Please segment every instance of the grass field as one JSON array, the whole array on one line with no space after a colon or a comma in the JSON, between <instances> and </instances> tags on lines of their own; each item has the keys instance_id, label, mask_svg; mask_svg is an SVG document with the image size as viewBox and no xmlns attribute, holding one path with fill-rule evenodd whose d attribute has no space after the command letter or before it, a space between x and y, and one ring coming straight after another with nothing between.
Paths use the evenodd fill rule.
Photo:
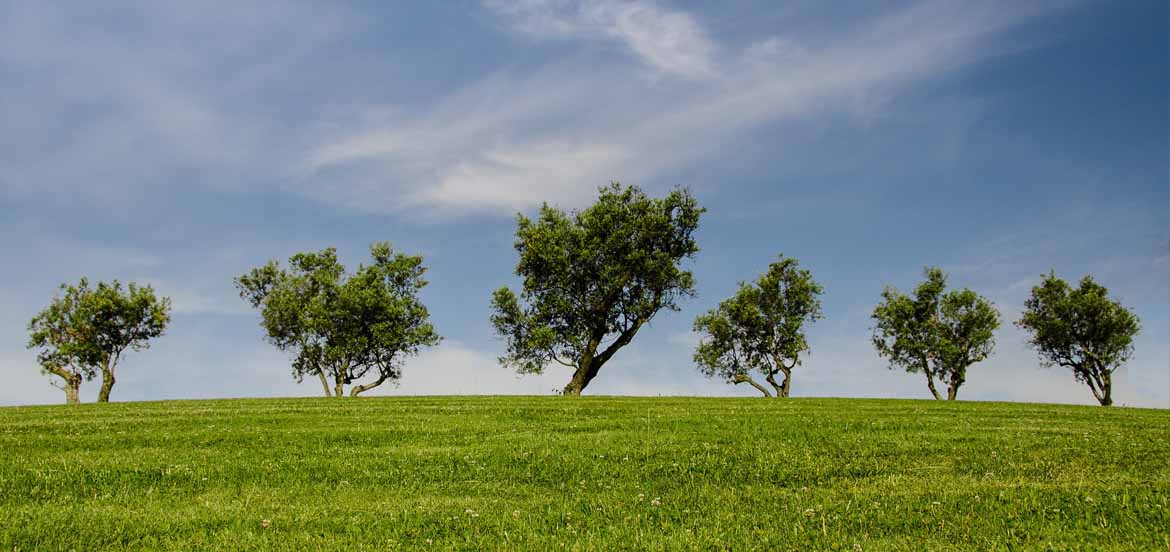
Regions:
<instances>
[{"instance_id":1,"label":"grass field","mask_svg":"<svg viewBox=\"0 0 1170 552\"><path fill-rule=\"evenodd\" d=\"M1170 549L1170 411L1022 404L840 399L705 399L699 398L421 397L415 398L228 400L0 408L0 550L128 548L235 549L773 549L883 550L895 549Z\"/></svg>"}]
</instances>

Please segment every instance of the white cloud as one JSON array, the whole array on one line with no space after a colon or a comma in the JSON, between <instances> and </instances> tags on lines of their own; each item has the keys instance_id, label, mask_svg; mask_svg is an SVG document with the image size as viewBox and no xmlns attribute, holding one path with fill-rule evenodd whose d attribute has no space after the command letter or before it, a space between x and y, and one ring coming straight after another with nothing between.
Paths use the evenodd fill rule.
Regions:
<instances>
[{"instance_id":1,"label":"white cloud","mask_svg":"<svg viewBox=\"0 0 1170 552\"><path fill-rule=\"evenodd\" d=\"M739 51L711 46L689 55L667 46L637 46L644 36L705 35L694 16L648 4L599 2L576 6L551 1L492 6L524 32L540 36L587 36L617 32L598 21L629 26L621 35L650 65L695 74L713 66L706 78L662 83L640 78L638 66L604 63L590 56L567 58L522 77L503 71L444 98L431 109L413 112L374 105L368 111L394 114L373 125L367 116L334 132L306 155L304 181L329 180L330 187L302 186L300 191L322 200L373 211L512 211L548 201L568 206L579 205L595 187L611 180L639 183L719 153L752 128L800 120L829 112L870 118L880 111L887 97L918 80L931 77L997 51L990 39L995 33L1034 15L1035 8L1010 4L991 6L950 3L922 3L816 44L802 44L790 36L765 37ZM677 29L662 33L644 21L660 10Z\"/></svg>"},{"instance_id":2,"label":"white cloud","mask_svg":"<svg viewBox=\"0 0 1170 552\"><path fill-rule=\"evenodd\" d=\"M714 77L716 71L713 57L716 47L696 20L686 12L668 9L649 1L595 0L580 2L571 2L555 0L530 0L519 2L508 2L491 0L484 3L507 18L513 27L521 32L543 37L578 37L611 40L624 45L644 63L657 71L692 78Z\"/></svg>"}]
</instances>

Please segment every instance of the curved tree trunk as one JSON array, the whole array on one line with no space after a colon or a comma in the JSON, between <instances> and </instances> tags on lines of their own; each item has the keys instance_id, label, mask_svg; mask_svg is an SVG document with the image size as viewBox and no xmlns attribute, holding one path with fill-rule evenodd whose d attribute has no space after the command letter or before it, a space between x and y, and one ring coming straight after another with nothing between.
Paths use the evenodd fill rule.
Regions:
<instances>
[{"instance_id":1,"label":"curved tree trunk","mask_svg":"<svg viewBox=\"0 0 1170 552\"><path fill-rule=\"evenodd\" d=\"M380 372L379 378L375 381L368 384L358 385L351 388L350 397L356 397L365 392L377 387L384 383L389 377L387 373Z\"/></svg>"},{"instance_id":2,"label":"curved tree trunk","mask_svg":"<svg viewBox=\"0 0 1170 552\"><path fill-rule=\"evenodd\" d=\"M1103 384L1099 384L1094 373L1086 368L1081 368L1079 373L1083 378L1084 382L1088 385L1095 399L1103 406L1109 406L1111 403L1111 397L1107 397L1107 394L1103 392ZM1099 391L1099 387L1101 387L1102 391Z\"/></svg>"},{"instance_id":3,"label":"curved tree trunk","mask_svg":"<svg viewBox=\"0 0 1170 552\"><path fill-rule=\"evenodd\" d=\"M785 374L785 379L783 383L778 383L773 376L776 374L768 374L765 379L775 390L775 398L788 398L788 389L790 376L786 372L781 372Z\"/></svg>"},{"instance_id":4,"label":"curved tree trunk","mask_svg":"<svg viewBox=\"0 0 1170 552\"><path fill-rule=\"evenodd\" d=\"M323 387L324 391L326 397L331 397L332 395L328 382L323 371L318 368L317 374L319 377Z\"/></svg>"},{"instance_id":5,"label":"curved tree trunk","mask_svg":"<svg viewBox=\"0 0 1170 552\"><path fill-rule=\"evenodd\" d=\"M1111 373L1106 370L1102 370L1100 379L1098 381L1098 385L1101 391L1100 395L1097 396L1099 402L1101 406L1112 406L1113 402L1111 396ZM1095 396L1098 393L1094 392Z\"/></svg>"},{"instance_id":6,"label":"curved tree trunk","mask_svg":"<svg viewBox=\"0 0 1170 552\"><path fill-rule=\"evenodd\" d=\"M112 369L103 369L102 374L102 381L97 400L100 403L109 403L109 397L116 380Z\"/></svg>"},{"instance_id":7,"label":"curved tree trunk","mask_svg":"<svg viewBox=\"0 0 1170 552\"><path fill-rule=\"evenodd\" d=\"M772 397L772 393L749 376L745 374L737 374L733 380L733 384L747 383L761 392L766 397Z\"/></svg>"},{"instance_id":8,"label":"curved tree trunk","mask_svg":"<svg viewBox=\"0 0 1170 552\"><path fill-rule=\"evenodd\" d=\"M640 328L644 321L636 321L626 329L601 353L596 352L606 334L604 329L594 332L571 380L561 392L566 396L579 396L586 387L596 376L603 365L621 348L629 344Z\"/></svg>"},{"instance_id":9,"label":"curved tree trunk","mask_svg":"<svg viewBox=\"0 0 1170 552\"><path fill-rule=\"evenodd\" d=\"M942 397L936 388L933 376L929 370L924 370L926 375L929 389L933 396L937 400L942 400Z\"/></svg>"},{"instance_id":10,"label":"curved tree trunk","mask_svg":"<svg viewBox=\"0 0 1170 552\"><path fill-rule=\"evenodd\" d=\"M577 367L570 381L562 390L562 396L579 396L584 389L599 372L601 362L597 356L596 352L603 336L599 331L590 340L585 352L578 361Z\"/></svg>"},{"instance_id":11,"label":"curved tree trunk","mask_svg":"<svg viewBox=\"0 0 1170 552\"><path fill-rule=\"evenodd\" d=\"M106 359L105 364L102 368L102 382L98 397L96 402L103 403L109 403L109 397L116 380L115 375L115 368L118 362L120 355L120 351L110 354Z\"/></svg>"},{"instance_id":12,"label":"curved tree trunk","mask_svg":"<svg viewBox=\"0 0 1170 552\"><path fill-rule=\"evenodd\" d=\"M594 357L590 356L582 360L570 381L562 391L562 394L566 396L579 396L584 389L596 376L599 371L600 366Z\"/></svg>"},{"instance_id":13,"label":"curved tree trunk","mask_svg":"<svg viewBox=\"0 0 1170 552\"><path fill-rule=\"evenodd\" d=\"M46 368L49 372L63 379L63 383L60 387L51 381L50 384L63 390L66 396L66 404L74 405L80 404L79 393L79 388L82 382L82 376L69 371L59 366L47 366Z\"/></svg>"}]
</instances>

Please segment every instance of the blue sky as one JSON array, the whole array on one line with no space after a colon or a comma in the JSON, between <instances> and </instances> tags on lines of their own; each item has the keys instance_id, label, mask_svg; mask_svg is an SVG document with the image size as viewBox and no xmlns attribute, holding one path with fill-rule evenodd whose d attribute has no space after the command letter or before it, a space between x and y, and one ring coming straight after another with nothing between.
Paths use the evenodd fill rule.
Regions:
<instances>
[{"instance_id":1,"label":"blue sky","mask_svg":"<svg viewBox=\"0 0 1170 552\"><path fill-rule=\"evenodd\" d=\"M565 368L519 379L494 361L502 349L488 324L490 290L514 283L513 217L546 201L568 208L585 206L600 185L615 179L657 192L688 185L708 209L697 237L702 250L693 264L699 294L678 313L662 313L607 365L587 393L751 395L753 390L704 379L691 364L691 320L758 274L779 253L797 257L825 287L825 319L808 329L813 353L795 374L793 396L929 397L921 376L886 370L869 343L869 314L884 284L909 289L927 264L943 266L953 286L970 287L995 301L1005 320L994 357L971 368L960 399L1092 403L1092 395L1066 372L1042 368L1013 325L1031 285L1050 269L1071 280L1090 272L1142 318L1134 358L1114 379L1117 403L1170 408L1170 181L1168 12L1166 2L783 2L555 1L82 3L70 5L0 0L0 281L0 405L62 402L25 348L27 320L51 299L57 285L85 276L148 282L175 300L174 324L149 350L127 356L120 370L115 400L319 394L318 386L293 382L286 357L263 342L257 316L236 295L231 278L269 259L333 245L348 264L360 262L374 239L426 256L431 284L423 293L444 343L407 364L401 384L382 393L548 393L568 380Z\"/></svg>"}]
</instances>

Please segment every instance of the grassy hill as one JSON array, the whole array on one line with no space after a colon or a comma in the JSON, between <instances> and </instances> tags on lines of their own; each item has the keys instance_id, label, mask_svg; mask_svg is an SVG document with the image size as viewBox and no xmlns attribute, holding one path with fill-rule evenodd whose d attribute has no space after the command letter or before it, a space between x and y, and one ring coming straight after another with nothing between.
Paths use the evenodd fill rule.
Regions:
<instances>
[{"instance_id":1,"label":"grassy hill","mask_svg":"<svg viewBox=\"0 0 1170 552\"><path fill-rule=\"evenodd\" d=\"M417 398L228 400L0 408L0 550L127 548L316 549L742 549L1168 549L1170 543L1170 411L1049 405L844 399L566 398L556 397L421 397Z\"/></svg>"}]
</instances>

